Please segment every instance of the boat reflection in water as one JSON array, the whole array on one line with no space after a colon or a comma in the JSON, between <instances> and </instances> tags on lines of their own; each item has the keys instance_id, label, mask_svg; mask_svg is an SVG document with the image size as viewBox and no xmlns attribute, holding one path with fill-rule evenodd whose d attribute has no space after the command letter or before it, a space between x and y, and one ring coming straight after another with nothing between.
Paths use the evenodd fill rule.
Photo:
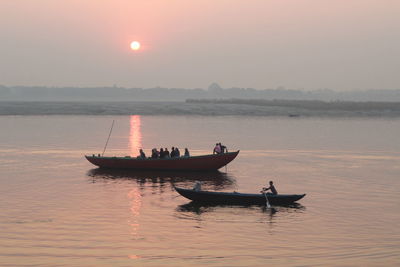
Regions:
<instances>
[{"instance_id":1,"label":"boat reflection in water","mask_svg":"<svg viewBox=\"0 0 400 267\"><path fill-rule=\"evenodd\" d=\"M235 213L242 213L242 211L237 211L238 209L243 210L243 213L252 213L252 212L264 214L260 219L261 222L272 224L276 221L276 218L290 214L301 213L305 211L305 207L299 203L295 203L288 205L275 206L268 208L264 205L234 205L212 204L205 204L190 202L179 206L175 209L178 213L177 218L182 216L178 214L192 214L196 216L201 215L205 213L216 212L221 212L222 209L236 209ZM181 215L188 219L187 215ZM198 219L198 217L194 217L193 219Z\"/></svg>"},{"instance_id":2,"label":"boat reflection in water","mask_svg":"<svg viewBox=\"0 0 400 267\"><path fill-rule=\"evenodd\" d=\"M231 174L223 173L219 171L203 172L190 172L180 171L176 172L170 171L166 172L162 171L156 171L122 170L110 169L96 168L88 171L87 176L91 177L91 181L94 183L112 180L126 180L135 181L141 185L147 184L147 183L163 187L167 184L169 184L172 190L174 186L183 187L193 187L193 183L196 181L201 181L203 189L212 190L218 190L235 188L236 180Z\"/></svg>"},{"instance_id":3,"label":"boat reflection in water","mask_svg":"<svg viewBox=\"0 0 400 267\"><path fill-rule=\"evenodd\" d=\"M255 209L263 211L263 212L272 213L280 211L298 211L305 210L305 207L299 203L295 203L287 205L283 205L275 206L268 208L264 205L238 205L218 204L200 203L191 201L185 204L177 206L177 211L186 212L193 212L199 214L204 212L213 211L218 208L224 208L228 207L237 208Z\"/></svg>"}]
</instances>

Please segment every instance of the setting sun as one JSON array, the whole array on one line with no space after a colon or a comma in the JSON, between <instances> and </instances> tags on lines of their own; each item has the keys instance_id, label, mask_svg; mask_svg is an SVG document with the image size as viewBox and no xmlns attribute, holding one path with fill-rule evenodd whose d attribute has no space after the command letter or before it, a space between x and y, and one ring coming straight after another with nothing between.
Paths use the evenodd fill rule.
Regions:
<instances>
[{"instance_id":1,"label":"setting sun","mask_svg":"<svg viewBox=\"0 0 400 267\"><path fill-rule=\"evenodd\" d=\"M141 45L140 44L138 41L135 41L131 42L130 46L132 50L137 51L135 50L139 50Z\"/></svg>"}]
</instances>

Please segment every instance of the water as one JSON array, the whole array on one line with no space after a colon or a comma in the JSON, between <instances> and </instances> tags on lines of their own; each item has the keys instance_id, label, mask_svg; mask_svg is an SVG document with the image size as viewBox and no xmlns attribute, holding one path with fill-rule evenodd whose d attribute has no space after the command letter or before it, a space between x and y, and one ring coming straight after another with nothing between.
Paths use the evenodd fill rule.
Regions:
<instances>
[{"instance_id":1,"label":"water","mask_svg":"<svg viewBox=\"0 0 400 267\"><path fill-rule=\"evenodd\" d=\"M400 143L400 119L321 119L246 117L151 116L1 116L0 141L0 266L199 266L280 266L395 266L400 264ZM102 152L113 119L116 123L105 155L137 155L137 147L143 147L148 155L152 147L169 146L189 147L192 154L209 153L216 142L223 142L231 150L241 149L240 155L218 174L108 171L97 169L84 159L82 155ZM175 192L172 186L192 187L196 180L202 181L205 189L223 191L257 192L272 179L279 193L308 193L296 207L274 207L276 212L257 206L245 207L229 206L195 207Z\"/></svg>"}]
</instances>

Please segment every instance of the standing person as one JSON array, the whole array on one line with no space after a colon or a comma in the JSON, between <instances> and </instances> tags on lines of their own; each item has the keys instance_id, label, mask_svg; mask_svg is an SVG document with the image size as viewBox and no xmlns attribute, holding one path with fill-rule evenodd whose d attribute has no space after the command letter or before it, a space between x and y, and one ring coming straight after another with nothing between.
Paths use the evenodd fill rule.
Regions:
<instances>
[{"instance_id":1,"label":"standing person","mask_svg":"<svg viewBox=\"0 0 400 267\"><path fill-rule=\"evenodd\" d=\"M270 186L267 188L265 188L264 186L263 191L271 190L271 192L273 195L277 195L278 193L276 189L273 184L273 181L270 181L269 184Z\"/></svg>"},{"instance_id":2,"label":"standing person","mask_svg":"<svg viewBox=\"0 0 400 267\"><path fill-rule=\"evenodd\" d=\"M184 155L184 157L190 157L190 154L188 148L185 148Z\"/></svg>"},{"instance_id":3,"label":"standing person","mask_svg":"<svg viewBox=\"0 0 400 267\"><path fill-rule=\"evenodd\" d=\"M180 157L180 152L178 148L176 147L175 146L176 157Z\"/></svg>"},{"instance_id":4,"label":"standing person","mask_svg":"<svg viewBox=\"0 0 400 267\"><path fill-rule=\"evenodd\" d=\"M220 147L219 143L217 143L214 148L213 153L214 154L220 154L221 152L221 145Z\"/></svg>"}]
</instances>

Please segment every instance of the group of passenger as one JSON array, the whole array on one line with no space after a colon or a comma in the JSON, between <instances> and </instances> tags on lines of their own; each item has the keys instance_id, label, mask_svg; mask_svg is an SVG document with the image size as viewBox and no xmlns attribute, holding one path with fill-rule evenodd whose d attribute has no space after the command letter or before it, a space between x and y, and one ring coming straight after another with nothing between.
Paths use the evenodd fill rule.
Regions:
<instances>
[{"instance_id":1,"label":"group of passenger","mask_svg":"<svg viewBox=\"0 0 400 267\"><path fill-rule=\"evenodd\" d=\"M218 154L227 153L228 151L227 147L223 145L220 143L216 143L215 148L214 146L213 154Z\"/></svg>"},{"instance_id":2,"label":"group of passenger","mask_svg":"<svg viewBox=\"0 0 400 267\"><path fill-rule=\"evenodd\" d=\"M151 155L150 157L146 157L146 155L142 149L139 150L140 155L136 157L139 158L145 159L149 158L153 159L166 158L176 158L181 157L181 153L178 147L172 147L170 152L167 148L160 148L159 151L156 147L151 150ZM220 143L216 143L215 148L214 146L213 154L218 154L227 153L228 151L227 147L223 145ZM190 157L190 154L188 148L185 148L183 157Z\"/></svg>"},{"instance_id":3,"label":"group of passenger","mask_svg":"<svg viewBox=\"0 0 400 267\"><path fill-rule=\"evenodd\" d=\"M169 148L160 148L160 150L157 150L157 148L153 148L151 152L151 156L149 158L155 159L160 158L174 158L181 157L181 155L180 151L178 147L172 147L171 149L171 153L168 149ZM137 157L145 159L147 158L143 150L144 149L139 149L140 155ZM190 157L190 154L188 149L186 147L184 153L183 157Z\"/></svg>"}]
</instances>

